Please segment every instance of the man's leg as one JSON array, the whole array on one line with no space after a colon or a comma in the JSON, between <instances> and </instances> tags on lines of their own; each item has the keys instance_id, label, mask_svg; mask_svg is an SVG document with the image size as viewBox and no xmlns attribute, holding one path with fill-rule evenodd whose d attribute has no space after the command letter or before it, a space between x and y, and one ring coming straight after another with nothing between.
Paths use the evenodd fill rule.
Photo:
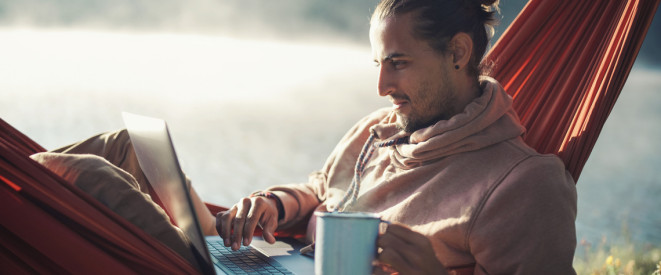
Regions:
<instances>
[{"instance_id":1,"label":"man's leg","mask_svg":"<svg viewBox=\"0 0 661 275\"><path fill-rule=\"evenodd\" d=\"M124 129L117 131L104 133L93 136L85 140L78 142L53 150L52 152L72 154L93 154L104 158L116 166L129 173L136 179L140 186L140 191L149 194L149 183L147 179L139 165L138 161L127 131Z\"/></svg>"},{"instance_id":2,"label":"man's leg","mask_svg":"<svg viewBox=\"0 0 661 275\"><path fill-rule=\"evenodd\" d=\"M93 136L85 140L77 142L51 151L53 152L71 154L93 154L104 158L114 165L131 174L137 181L141 192L151 195L153 199L160 204L160 200L155 199L156 196L150 191L150 184L140 166L129 136L127 130L123 129L118 131L108 132ZM186 176L186 183L189 189L193 203L203 231L204 235L217 235L215 227L215 218L211 213L192 186L190 179Z\"/></svg>"}]
</instances>

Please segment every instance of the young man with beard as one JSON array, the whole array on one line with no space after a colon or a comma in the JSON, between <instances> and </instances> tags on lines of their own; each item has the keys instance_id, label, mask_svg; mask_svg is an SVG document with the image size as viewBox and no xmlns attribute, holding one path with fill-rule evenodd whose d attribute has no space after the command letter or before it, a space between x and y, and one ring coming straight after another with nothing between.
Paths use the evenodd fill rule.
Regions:
<instances>
[{"instance_id":1,"label":"young man with beard","mask_svg":"<svg viewBox=\"0 0 661 275\"><path fill-rule=\"evenodd\" d=\"M343 138L331 154L322 170L311 175L308 183L276 186L242 199L229 210L217 215L216 227L225 244L235 249L250 243L256 226L263 227L265 241L274 242L273 232L307 220L308 241L313 241L315 229L314 211L358 211L379 213L384 220L392 222L378 239L379 253L377 271L397 271L403 274L442 274L446 272L477 274L571 274L575 243L576 191L573 180L556 156L539 154L524 143L521 137L525 130L512 107L512 100L495 79L480 75L480 64L488 42L488 30L493 30L493 18L497 3L491 0L382 0L371 18L370 39L375 62L379 71L377 93L392 102L393 107L376 111L358 122Z\"/></svg>"},{"instance_id":2,"label":"young man with beard","mask_svg":"<svg viewBox=\"0 0 661 275\"><path fill-rule=\"evenodd\" d=\"M375 111L358 122L340 141L321 170L312 174L308 183L276 186L242 199L227 211L219 213L214 220L195 192L190 190L205 233L212 234L216 231L233 250L250 244L255 228L261 226L265 241L274 242L273 232L306 222L308 241L312 242L315 230L315 211L351 211L374 212L391 223L378 239L379 253L375 272L394 271L405 274L571 274L575 244L576 191L573 180L555 155L541 155L524 143L521 137L525 131L512 107L512 100L497 81L480 73L480 64L488 43L488 30L493 30L495 0L382 0L372 16L370 34L373 56L379 72L377 93L392 102L393 107ZM136 190L147 192L147 181L138 164L126 130L99 135L35 158L64 177L95 169L112 172L121 170L130 174ZM109 170L104 162L79 161L71 155L84 153L103 157L118 168ZM123 199L119 192L113 199ZM155 235L163 235L156 227Z\"/></svg>"}]
</instances>

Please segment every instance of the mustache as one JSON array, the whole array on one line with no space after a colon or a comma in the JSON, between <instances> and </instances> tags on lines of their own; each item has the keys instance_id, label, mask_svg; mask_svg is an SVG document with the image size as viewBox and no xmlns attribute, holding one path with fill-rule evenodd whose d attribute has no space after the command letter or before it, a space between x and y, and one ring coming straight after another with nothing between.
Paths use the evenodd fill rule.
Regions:
<instances>
[{"instance_id":1,"label":"mustache","mask_svg":"<svg viewBox=\"0 0 661 275\"><path fill-rule=\"evenodd\" d=\"M411 102L410 101L410 97L404 94L393 94L395 93L388 95L394 100L403 100Z\"/></svg>"}]
</instances>

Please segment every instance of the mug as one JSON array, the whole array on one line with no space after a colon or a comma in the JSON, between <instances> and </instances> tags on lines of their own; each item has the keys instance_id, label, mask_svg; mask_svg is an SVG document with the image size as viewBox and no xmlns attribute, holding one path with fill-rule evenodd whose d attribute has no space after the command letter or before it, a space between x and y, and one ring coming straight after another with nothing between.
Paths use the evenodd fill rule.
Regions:
<instances>
[{"instance_id":1,"label":"mug","mask_svg":"<svg viewBox=\"0 0 661 275\"><path fill-rule=\"evenodd\" d=\"M315 249L315 274L372 274L373 268L372 263L377 255L377 247L376 243L379 232L379 224L382 222L379 216L373 213L357 212L315 212L316 218Z\"/></svg>"}]
</instances>

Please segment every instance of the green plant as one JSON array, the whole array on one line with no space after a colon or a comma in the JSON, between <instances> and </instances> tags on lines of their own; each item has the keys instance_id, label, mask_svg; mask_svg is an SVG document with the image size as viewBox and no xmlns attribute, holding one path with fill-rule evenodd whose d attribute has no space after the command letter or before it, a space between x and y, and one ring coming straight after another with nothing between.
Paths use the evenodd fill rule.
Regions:
<instances>
[{"instance_id":1,"label":"green plant","mask_svg":"<svg viewBox=\"0 0 661 275\"><path fill-rule=\"evenodd\" d=\"M649 244L636 244L626 237L624 241L614 242L610 242L604 237L598 245L594 246L590 243L584 240L580 242L574 261L574 268L578 274L611 275L648 274L661 275L661 247Z\"/></svg>"}]
</instances>

